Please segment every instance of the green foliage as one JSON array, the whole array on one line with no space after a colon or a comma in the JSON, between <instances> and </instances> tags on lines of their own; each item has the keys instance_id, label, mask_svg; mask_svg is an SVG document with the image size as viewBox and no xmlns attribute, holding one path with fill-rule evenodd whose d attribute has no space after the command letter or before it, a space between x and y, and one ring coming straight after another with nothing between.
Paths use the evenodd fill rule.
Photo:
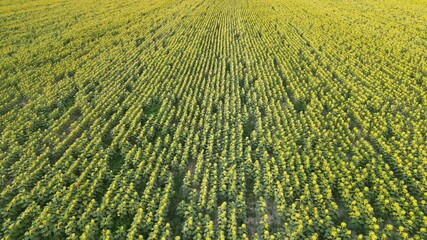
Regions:
<instances>
[{"instance_id":1,"label":"green foliage","mask_svg":"<svg viewBox=\"0 0 427 240\"><path fill-rule=\"evenodd\" d=\"M355 1L305 0L154 0L140 1L118 0L7 1L0 3L0 239L11 239L335 239L427 239L427 96L426 21L427 5L425 0L398 1L359 0Z\"/></svg>"}]
</instances>

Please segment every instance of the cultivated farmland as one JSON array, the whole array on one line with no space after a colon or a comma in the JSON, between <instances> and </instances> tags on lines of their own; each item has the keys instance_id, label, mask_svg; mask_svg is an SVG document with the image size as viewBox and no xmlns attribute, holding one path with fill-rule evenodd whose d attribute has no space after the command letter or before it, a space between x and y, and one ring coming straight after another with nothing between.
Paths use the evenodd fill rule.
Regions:
<instances>
[{"instance_id":1,"label":"cultivated farmland","mask_svg":"<svg viewBox=\"0 0 427 240\"><path fill-rule=\"evenodd\" d=\"M60 0L1 0L0 5L0 239L338 239L427 239L427 0Z\"/></svg>"}]
</instances>

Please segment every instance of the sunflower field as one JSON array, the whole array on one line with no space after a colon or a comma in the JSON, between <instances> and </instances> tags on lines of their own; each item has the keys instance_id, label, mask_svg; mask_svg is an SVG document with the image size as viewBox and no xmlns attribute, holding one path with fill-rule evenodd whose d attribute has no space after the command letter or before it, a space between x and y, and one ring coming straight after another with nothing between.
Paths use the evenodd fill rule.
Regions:
<instances>
[{"instance_id":1,"label":"sunflower field","mask_svg":"<svg viewBox=\"0 0 427 240\"><path fill-rule=\"evenodd\" d=\"M0 239L10 240L19 239L147 239L151 240L188 239L427 239L427 0L95 0L1 0L0 5Z\"/></svg>"}]
</instances>

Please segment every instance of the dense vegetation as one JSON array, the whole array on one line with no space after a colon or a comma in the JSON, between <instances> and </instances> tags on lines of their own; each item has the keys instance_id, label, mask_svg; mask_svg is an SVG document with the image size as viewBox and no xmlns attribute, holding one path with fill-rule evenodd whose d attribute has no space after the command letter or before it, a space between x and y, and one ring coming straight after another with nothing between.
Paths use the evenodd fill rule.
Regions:
<instances>
[{"instance_id":1,"label":"dense vegetation","mask_svg":"<svg viewBox=\"0 0 427 240\"><path fill-rule=\"evenodd\" d=\"M2 0L0 7L0 239L366 239L427 239L427 3L423 0L170 0L29 0Z\"/></svg>"}]
</instances>

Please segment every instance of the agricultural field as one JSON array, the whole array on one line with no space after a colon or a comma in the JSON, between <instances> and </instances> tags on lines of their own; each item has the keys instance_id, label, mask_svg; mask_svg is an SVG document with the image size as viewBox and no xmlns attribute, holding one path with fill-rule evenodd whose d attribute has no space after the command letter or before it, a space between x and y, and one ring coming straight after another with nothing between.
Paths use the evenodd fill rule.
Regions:
<instances>
[{"instance_id":1,"label":"agricultural field","mask_svg":"<svg viewBox=\"0 0 427 240\"><path fill-rule=\"evenodd\" d=\"M427 239L427 0L79 0L1 0L0 5L0 239L271 239Z\"/></svg>"}]
</instances>

